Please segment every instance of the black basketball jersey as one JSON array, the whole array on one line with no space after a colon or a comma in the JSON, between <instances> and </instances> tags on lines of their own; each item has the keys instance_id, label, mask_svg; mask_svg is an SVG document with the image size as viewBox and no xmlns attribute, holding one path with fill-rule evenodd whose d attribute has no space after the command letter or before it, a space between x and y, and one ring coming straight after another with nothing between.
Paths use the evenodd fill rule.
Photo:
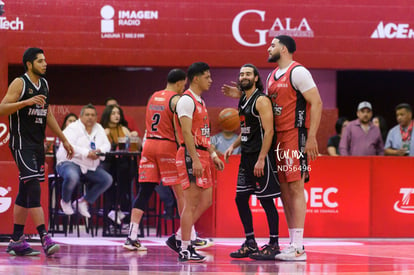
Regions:
<instances>
[{"instance_id":1,"label":"black basketball jersey","mask_svg":"<svg viewBox=\"0 0 414 275\"><path fill-rule=\"evenodd\" d=\"M41 94L46 96L46 104L43 106L37 105L27 106L17 111L9 116L10 141L9 145L11 149L15 149L36 148L43 147L45 136L45 132L49 100L49 90L47 82L44 78L40 78L39 87L35 86L29 78L27 74L20 77L23 81L23 89L19 101L25 100L37 95Z\"/></svg>"},{"instance_id":2,"label":"black basketball jersey","mask_svg":"<svg viewBox=\"0 0 414 275\"><path fill-rule=\"evenodd\" d=\"M247 99L244 93L240 99L238 107L239 111L241 130L241 147L242 153L248 153L259 152L261 149L264 133L260 116L256 108L256 103L257 99L261 96L267 96L256 89L256 91Z\"/></svg>"}]
</instances>

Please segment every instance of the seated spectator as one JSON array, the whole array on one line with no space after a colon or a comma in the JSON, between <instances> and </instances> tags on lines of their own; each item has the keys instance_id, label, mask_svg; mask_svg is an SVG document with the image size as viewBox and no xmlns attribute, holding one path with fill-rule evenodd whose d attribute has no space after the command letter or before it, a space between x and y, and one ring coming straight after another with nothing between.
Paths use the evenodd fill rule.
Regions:
<instances>
[{"instance_id":1,"label":"seated spectator","mask_svg":"<svg viewBox=\"0 0 414 275\"><path fill-rule=\"evenodd\" d=\"M338 133L334 136L331 136L328 141L327 148L328 155L332 156L336 156L340 155L339 150L339 144L341 136L345 128L348 124L349 122L347 118L345 117L339 117L336 122L335 127L336 133Z\"/></svg>"},{"instance_id":2,"label":"seated spectator","mask_svg":"<svg viewBox=\"0 0 414 275\"><path fill-rule=\"evenodd\" d=\"M116 150L118 143L118 137L129 137L131 134L128 128L128 124L124 117L123 110L117 105L107 105L103 111L100 122L105 131L106 134L111 144L111 150Z\"/></svg>"},{"instance_id":3,"label":"seated spectator","mask_svg":"<svg viewBox=\"0 0 414 275\"><path fill-rule=\"evenodd\" d=\"M380 128L381 136L384 142L385 142L387 136L388 130L387 124L385 119L384 117L380 115L377 115L373 117L372 121L374 125Z\"/></svg>"},{"instance_id":4,"label":"seated spectator","mask_svg":"<svg viewBox=\"0 0 414 275\"><path fill-rule=\"evenodd\" d=\"M238 138L238 135L236 134L232 131L223 130L223 131L215 135L211 138L211 144L213 144L217 153L219 156L223 155L230 145L232 145L234 141ZM233 152L232 154L234 155L242 153L241 152L240 147L237 147Z\"/></svg>"},{"instance_id":5,"label":"seated spectator","mask_svg":"<svg viewBox=\"0 0 414 275\"><path fill-rule=\"evenodd\" d=\"M412 109L410 105L406 103L402 103L397 105L395 109L396 113L396 119L398 124L390 130L387 136L385 147L385 155L398 156L414 156L414 147L413 130Z\"/></svg>"},{"instance_id":6,"label":"seated spectator","mask_svg":"<svg viewBox=\"0 0 414 275\"><path fill-rule=\"evenodd\" d=\"M78 199L78 207L80 214L88 218L91 216L88 210L88 203L93 203L112 183L112 176L100 166L100 160L105 157L98 157L98 153L107 153L110 149L110 143L103 128L97 121L97 112L93 105L89 104L81 108L80 119L68 125L63 132L65 136L72 145L74 149L74 154L72 159L68 159L65 149L61 144L56 154L57 162L57 170L59 174L63 179L62 188L62 199L60 203L64 213L71 216L74 212L71 202L72 194L75 188L80 182L81 179L85 179L91 185L84 196Z\"/></svg>"},{"instance_id":7,"label":"seated spectator","mask_svg":"<svg viewBox=\"0 0 414 275\"><path fill-rule=\"evenodd\" d=\"M137 136L142 137L142 136L133 117L130 116L126 114L124 114L124 117L127 124L126 127L131 131L131 135L133 136ZM120 105L116 99L112 97L108 97L105 101L105 106L114 105L120 106Z\"/></svg>"},{"instance_id":8,"label":"seated spectator","mask_svg":"<svg viewBox=\"0 0 414 275\"><path fill-rule=\"evenodd\" d=\"M62 131L71 123L76 121L78 119L77 115L73 113L70 113L66 115L63 121L61 128Z\"/></svg>"},{"instance_id":9,"label":"seated spectator","mask_svg":"<svg viewBox=\"0 0 414 275\"><path fill-rule=\"evenodd\" d=\"M122 211L129 211L131 207L131 181L133 177L129 164L130 164L130 157L109 157L111 158L106 158L103 164L104 169L110 173L116 181L117 186L112 185L105 194L105 205L106 209L111 209L108 215L112 220L115 220L115 213L114 209L118 209L117 222L119 225L125 216ZM131 134L127 127L128 124L124 117L123 110L117 105L107 105L102 114L100 123L104 128L106 134L111 144L111 150L116 150L118 145L118 139L122 137L129 137ZM114 202L120 202L120 210L116 204Z\"/></svg>"},{"instance_id":10,"label":"seated spectator","mask_svg":"<svg viewBox=\"0 0 414 275\"><path fill-rule=\"evenodd\" d=\"M220 124L220 126L222 130L221 132L211 137L211 144L213 144L216 152L221 157L224 153L233 143L238 137L238 135L233 131L225 130L222 124ZM241 147L237 147L233 152L232 155L241 154Z\"/></svg>"},{"instance_id":11,"label":"seated spectator","mask_svg":"<svg viewBox=\"0 0 414 275\"><path fill-rule=\"evenodd\" d=\"M357 110L357 119L350 122L345 129L340 141L339 147L340 155L345 156L361 156L384 155L384 147L383 142L379 128L373 125L371 121L372 115L372 106L368 101L364 101L359 104Z\"/></svg>"}]
</instances>

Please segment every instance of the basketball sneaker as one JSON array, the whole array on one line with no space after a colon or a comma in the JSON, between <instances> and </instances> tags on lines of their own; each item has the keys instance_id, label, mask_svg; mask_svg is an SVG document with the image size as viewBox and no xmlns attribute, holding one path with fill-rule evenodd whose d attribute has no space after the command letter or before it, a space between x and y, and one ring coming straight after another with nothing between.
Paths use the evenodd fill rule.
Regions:
<instances>
[{"instance_id":1,"label":"basketball sneaker","mask_svg":"<svg viewBox=\"0 0 414 275\"><path fill-rule=\"evenodd\" d=\"M258 251L257 243L252 239L248 240L246 240L242 245L240 249L231 253L230 252L230 257L235 258L244 258L249 257L249 255Z\"/></svg>"},{"instance_id":2,"label":"basketball sneaker","mask_svg":"<svg viewBox=\"0 0 414 275\"><path fill-rule=\"evenodd\" d=\"M179 253L181 245L181 241L180 240L176 240L175 234L172 234L167 240L166 242L167 246L176 252Z\"/></svg>"},{"instance_id":3,"label":"basketball sneaker","mask_svg":"<svg viewBox=\"0 0 414 275\"><path fill-rule=\"evenodd\" d=\"M264 244L266 245L262 246L262 250L258 251L259 252L251 253L249 256L249 258L257 260L275 260L275 256L280 253L280 248L278 244L276 243L272 245L270 244Z\"/></svg>"},{"instance_id":4,"label":"basketball sneaker","mask_svg":"<svg viewBox=\"0 0 414 275\"><path fill-rule=\"evenodd\" d=\"M191 241L191 245L195 247L195 249L202 249L207 248L213 246L214 246L214 241L212 239L206 238L201 238L197 236L196 239Z\"/></svg>"},{"instance_id":5,"label":"basketball sneaker","mask_svg":"<svg viewBox=\"0 0 414 275\"><path fill-rule=\"evenodd\" d=\"M53 241L50 236L46 234L41 239L42 246L44 251L47 256L53 255L55 253L59 251L60 247L60 246Z\"/></svg>"},{"instance_id":6,"label":"basketball sneaker","mask_svg":"<svg viewBox=\"0 0 414 275\"><path fill-rule=\"evenodd\" d=\"M147 248L140 243L139 239L133 240L128 237L123 245L124 248L129 250L132 251L147 251Z\"/></svg>"},{"instance_id":7,"label":"basketball sneaker","mask_svg":"<svg viewBox=\"0 0 414 275\"><path fill-rule=\"evenodd\" d=\"M301 247L303 248L297 248L290 244L289 246L281 251L279 255L278 253L275 257L276 260L285 261L305 261L307 260L307 256L303 246Z\"/></svg>"},{"instance_id":8,"label":"basketball sneaker","mask_svg":"<svg viewBox=\"0 0 414 275\"><path fill-rule=\"evenodd\" d=\"M9 244L7 248L6 252L13 256L36 256L40 254L40 251L32 249L25 239L25 235L22 235L18 241L16 241L10 240Z\"/></svg>"},{"instance_id":9,"label":"basketball sneaker","mask_svg":"<svg viewBox=\"0 0 414 275\"><path fill-rule=\"evenodd\" d=\"M194 247L190 245L189 245L186 250L183 250L180 248L178 260L181 262L191 262L195 263L200 262L204 262L206 257L199 254L196 252Z\"/></svg>"}]
</instances>

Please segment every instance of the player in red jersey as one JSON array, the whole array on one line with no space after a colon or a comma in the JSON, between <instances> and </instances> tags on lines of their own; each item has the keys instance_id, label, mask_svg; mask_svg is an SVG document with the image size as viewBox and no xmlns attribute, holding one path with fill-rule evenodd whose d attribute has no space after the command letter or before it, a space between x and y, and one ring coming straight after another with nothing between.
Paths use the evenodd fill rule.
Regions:
<instances>
[{"instance_id":1,"label":"player in red jersey","mask_svg":"<svg viewBox=\"0 0 414 275\"><path fill-rule=\"evenodd\" d=\"M181 217L181 233L182 237L181 246L179 253L179 261L186 262L201 262L205 260L205 257L197 253L190 241L191 229L194 224L202 214L212 204L212 182L210 166L210 155L217 169L223 170L224 164L218 157L210 143L210 135L209 120L207 110L201 94L210 88L212 82L209 65L202 62L196 62L189 67L187 74L190 84L189 88L178 101L176 109L179 121L179 126L177 130L181 147L178 150L176 159L179 181L182 185L184 190L184 208Z\"/></svg>"},{"instance_id":2,"label":"player in red jersey","mask_svg":"<svg viewBox=\"0 0 414 275\"><path fill-rule=\"evenodd\" d=\"M139 173L140 191L134 202L132 211L129 235L123 247L129 250L137 250L141 251L146 249L140 242L137 237L139 228L139 224L142 218L145 207L154 190L161 180L165 186L171 186L177 199L178 208L182 209L182 187L177 182L177 170L175 161L177 149L176 137L173 122L174 112L176 104L185 87L186 81L186 73L180 69L174 69L169 72L167 79L167 85L165 89L154 93L150 98L147 105L146 114L146 137L139 166Z\"/></svg>"},{"instance_id":3,"label":"player in red jersey","mask_svg":"<svg viewBox=\"0 0 414 275\"><path fill-rule=\"evenodd\" d=\"M306 213L306 202L304 194L304 181L308 178L309 167L307 163L307 159L315 160L318 155L316 136L322 114L322 102L317 88L309 71L304 67L293 60L293 54L296 50L296 42L289 36L282 35L274 37L268 49L269 62L277 62L278 66L268 77L267 86L267 94L271 98L275 117L276 145L275 149L278 173L281 189L281 195L289 230L290 244L286 249L282 250L280 254L276 255L276 259L290 261L304 261L307 257L303 245L303 232ZM224 85L222 89L224 94L234 97L240 97L240 93L235 86Z\"/></svg>"}]
</instances>

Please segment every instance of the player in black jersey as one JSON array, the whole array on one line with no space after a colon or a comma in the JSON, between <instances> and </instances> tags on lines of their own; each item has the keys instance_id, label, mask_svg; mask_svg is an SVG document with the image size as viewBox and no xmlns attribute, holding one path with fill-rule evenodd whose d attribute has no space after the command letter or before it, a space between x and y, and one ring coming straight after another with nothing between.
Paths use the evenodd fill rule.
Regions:
<instances>
[{"instance_id":1,"label":"player in black jersey","mask_svg":"<svg viewBox=\"0 0 414 275\"><path fill-rule=\"evenodd\" d=\"M49 110L49 89L47 81L43 78L46 72L46 62L43 50L38 48L28 48L23 55L23 62L26 72L23 76L14 79L0 104L0 115L9 115L9 121L10 139L9 146L19 170L19 192L16 198L14 208L14 230L7 251L10 255L27 256L39 255L39 251L32 249L26 241L23 233L28 213L30 213L39 233L44 251L49 256L59 251L59 245L53 242L46 230L43 210L40 204L40 182L44 181L44 149L45 129L46 123L62 142L71 159L74 150L63 134L54 116Z\"/></svg>"},{"instance_id":2,"label":"player in black jersey","mask_svg":"<svg viewBox=\"0 0 414 275\"><path fill-rule=\"evenodd\" d=\"M246 64L241 67L239 77L239 87L243 92L239 102L239 111L241 130L239 137L228 149L224 155L226 160L236 147L241 146L241 158L238 175L236 195L236 203L241 221L244 228L246 239L241 248L229 255L234 258L243 258L248 257L259 260L274 260L276 254L280 253L278 242L279 227L279 217L273 199L280 196L280 188L277 176L275 155L271 149L274 142L274 132L273 111L270 99L262 93L263 89L263 85L256 67L251 64ZM259 251L255 240L253 227L252 214L249 205L249 199L252 194L256 195L265 211L267 218L269 228L270 238L269 244L264 245L262 250Z\"/></svg>"}]
</instances>

